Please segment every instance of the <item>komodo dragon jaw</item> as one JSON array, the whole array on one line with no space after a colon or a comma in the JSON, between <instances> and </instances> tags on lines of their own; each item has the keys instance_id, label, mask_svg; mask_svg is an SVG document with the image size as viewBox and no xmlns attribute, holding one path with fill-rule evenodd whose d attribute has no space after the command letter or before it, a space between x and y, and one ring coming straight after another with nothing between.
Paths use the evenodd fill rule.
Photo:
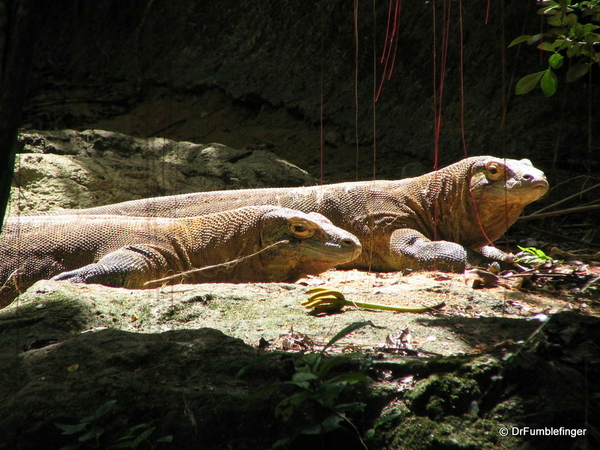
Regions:
<instances>
[{"instance_id":1,"label":"komodo dragon jaw","mask_svg":"<svg viewBox=\"0 0 600 450\"><path fill-rule=\"evenodd\" d=\"M530 160L526 159L518 160L507 160L500 158L490 158L478 164L474 164L471 171L470 188L471 201L475 210L476 224L481 230L474 229L469 234L470 238L469 247L477 247L490 244L501 236L517 219L526 205L535 201L544 196L549 191L549 184L543 172L533 166ZM475 239L477 235L481 235L480 240Z\"/></svg>"}]
</instances>

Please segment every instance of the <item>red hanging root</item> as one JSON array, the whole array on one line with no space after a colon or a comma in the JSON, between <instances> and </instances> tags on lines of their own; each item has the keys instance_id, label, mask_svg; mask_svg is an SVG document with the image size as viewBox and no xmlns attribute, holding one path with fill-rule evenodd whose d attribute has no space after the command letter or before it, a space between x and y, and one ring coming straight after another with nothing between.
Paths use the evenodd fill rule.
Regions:
<instances>
[{"instance_id":1,"label":"red hanging root","mask_svg":"<svg viewBox=\"0 0 600 450\"><path fill-rule=\"evenodd\" d=\"M435 5L433 8L434 32L434 115L435 113L434 122L434 169L438 169L439 159L439 144L441 131L442 117L442 109L445 80L446 68L448 52L450 23L451 3L444 3L442 16L443 20L442 35L442 43L441 41L442 52L440 60L439 81L439 88L436 88L437 82L436 62L437 54L435 49L436 45L435 16Z\"/></svg>"},{"instance_id":2,"label":"red hanging root","mask_svg":"<svg viewBox=\"0 0 600 450\"><path fill-rule=\"evenodd\" d=\"M468 157L468 152L466 143L465 126L465 109L464 86L464 50L463 27L463 9L462 0L459 0L459 19L460 47L459 51L460 53L459 60L460 70L460 118L461 134L464 157Z\"/></svg>"},{"instance_id":3,"label":"red hanging root","mask_svg":"<svg viewBox=\"0 0 600 450\"><path fill-rule=\"evenodd\" d=\"M386 35L380 63L384 63L384 69L381 76L379 87L374 101L378 101L386 78L389 80L392 76L395 64L398 42L398 25L401 8L401 0L389 0L388 17L386 28ZM392 9L393 11L393 20L392 21Z\"/></svg>"}]
</instances>

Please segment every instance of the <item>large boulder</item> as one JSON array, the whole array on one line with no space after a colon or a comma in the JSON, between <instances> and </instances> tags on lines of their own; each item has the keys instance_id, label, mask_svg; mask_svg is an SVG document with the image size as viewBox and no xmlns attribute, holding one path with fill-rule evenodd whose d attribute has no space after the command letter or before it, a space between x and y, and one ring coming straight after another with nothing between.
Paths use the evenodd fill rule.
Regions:
<instances>
[{"instance_id":1,"label":"large boulder","mask_svg":"<svg viewBox=\"0 0 600 450\"><path fill-rule=\"evenodd\" d=\"M55 131L32 131L19 134L20 150L16 162L12 196L9 213L43 211L59 208L82 208L154 196L213 190L247 188L297 186L314 184L314 180L307 172L267 151L261 150L238 150L219 144L198 144L190 142L179 142L162 138L137 138L118 133L99 130L88 130L80 132L71 130Z\"/></svg>"}]
</instances>

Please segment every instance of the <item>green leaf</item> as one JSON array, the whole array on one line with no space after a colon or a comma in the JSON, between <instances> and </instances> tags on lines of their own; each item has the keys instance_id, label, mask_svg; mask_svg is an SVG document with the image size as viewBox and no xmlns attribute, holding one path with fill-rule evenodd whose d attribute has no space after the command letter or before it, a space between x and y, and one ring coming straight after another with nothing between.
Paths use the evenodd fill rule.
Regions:
<instances>
[{"instance_id":1,"label":"green leaf","mask_svg":"<svg viewBox=\"0 0 600 450\"><path fill-rule=\"evenodd\" d=\"M62 435L70 435L83 431L88 425L88 423L81 423L74 425L65 424L59 423L55 423L55 426L62 430L63 431Z\"/></svg>"},{"instance_id":2,"label":"green leaf","mask_svg":"<svg viewBox=\"0 0 600 450\"><path fill-rule=\"evenodd\" d=\"M523 42L527 42L533 38L533 36L529 35L524 35L514 39L509 45L508 48Z\"/></svg>"},{"instance_id":3,"label":"green leaf","mask_svg":"<svg viewBox=\"0 0 600 450\"><path fill-rule=\"evenodd\" d=\"M283 421L288 421L291 417L296 407L307 401L309 394L305 392L301 392L292 395L283 399L279 403L275 408L274 413L275 417L281 417Z\"/></svg>"},{"instance_id":4,"label":"green leaf","mask_svg":"<svg viewBox=\"0 0 600 450\"><path fill-rule=\"evenodd\" d=\"M300 429L300 434L311 435L320 435L340 428L340 423L345 419L337 414L329 416L323 420L320 424L310 424L305 426Z\"/></svg>"},{"instance_id":5,"label":"green leaf","mask_svg":"<svg viewBox=\"0 0 600 450\"><path fill-rule=\"evenodd\" d=\"M349 412L347 411L359 412L364 411L365 407L366 409L367 404L363 402L351 402L353 403L348 403L335 405L335 410L342 412Z\"/></svg>"},{"instance_id":6,"label":"green leaf","mask_svg":"<svg viewBox=\"0 0 600 450\"><path fill-rule=\"evenodd\" d=\"M548 24L554 26L561 26L562 24L562 19L555 15L550 17L549 17L547 21Z\"/></svg>"},{"instance_id":7,"label":"green leaf","mask_svg":"<svg viewBox=\"0 0 600 450\"><path fill-rule=\"evenodd\" d=\"M108 413L117 402L117 400L110 400L105 403L98 408L94 414L95 418L99 418Z\"/></svg>"},{"instance_id":8,"label":"green leaf","mask_svg":"<svg viewBox=\"0 0 600 450\"><path fill-rule=\"evenodd\" d=\"M321 387L322 392L332 395L337 396L347 387L347 382L343 381L337 381L333 382L329 382L325 384Z\"/></svg>"},{"instance_id":9,"label":"green leaf","mask_svg":"<svg viewBox=\"0 0 600 450\"><path fill-rule=\"evenodd\" d=\"M339 355L332 358L325 360L319 369L319 376L324 379L328 374L331 369L341 363L345 362L349 360L348 356L343 355Z\"/></svg>"},{"instance_id":10,"label":"green leaf","mask_svg":"<svg viewBox=\"0 0 600 450\"><path fill-rule=\"evenodd\" d=\"M567 57L572 58L581 54L581 49L579 46L575 45L571 46L567 49Z\"/></svg>"},{"instance_id":11,"label":"green leaf","mask_svg":"<svg viewBox=\"0 0 600 450\"><path fill-rule=\"evenodd\" d=\"M545 72L540 81L540 85L542 90L546 96L550 97L555 93L557 89L558 81L556 74L549 67Z\"/></svg>"},{"instance_id":12,"label":"green leaf","mask_svg":"<svg viewBox=\"0 0 600 450\"><path fill-rule=\"evenodd\" d=\"M543 36L543 34L535 34L537 35L533 35L529 41L528 39L528 44L530 44L530 45L540 40Z\"/></svg>"},{"instance_id":13,"label":"green leaf","mask_svg":"<svg viewBox=\"0 0 600 450\"><path fill-rule=\"evenodd\" d=\"M556 53L552 55L551 55L549 59L549 63L552 68L557 69L558 69L563 65L564 59L563 55L559 54L560 53Z\"/></svg>"},{"instance_id":14,"label":"green leaf","mask_svg":"<svg viewBox=\"0 0 600 450\"><path fill-rule=\"evenodd\" d=\"M575 81L587 74L592 64L586 63L578 63L571 66L568 70L566 76L566 81L571 82Z\"/></svg>"},{"instance_id":15,"label":"green leaf","mask_svg":"<svg viewBox=\"0 0 600 450\"><path fill-rule=\"evenodd\" d=\"M325 433L339 428L340 427L340 423L343 421L343 417L342 417L338 415L331 415L322 421L321 425Z\"/></svg>"},{"instance_id":16,"label":"green leaf","mask_svg":"<svg viewBox=\"0 0 600 450\"><path fill-rule=\"evenodd\" d=\"M557 11L555 7L551 6L547 7L545 7L538 10L537 12L538 14L549 15L553 15L558 13L560 11Z\"/></svg>"},{"instance_id":17,"label":"green leaf","mask_svg":"<svg viewBox=\"0 0 600 450\"><path fill-rule=\"evenodd\" d=\"M522 251L530 254L544 261L550 260L552 259L550 256L546 255L544 251L535 247L522 247L517 245L518 248Z\"/></svg>"},{"instance_id":18,"label":"green leaf","mask_svg":"<svg viewBox=\"0 0 600 450\"><path fill-rule=\"evenodd\" d=\"M87 442L93 440L98 440L99 437L105 432L104 428L96 426L94 426L90 431L80 436L78 439L79 442Z\"/></svg>"},{"instance_id":19,"label":"green leaf","mask_svg":"<svg viewBox=\"0 0 600 450\"><path fill-rule=\"evenodd\" d=\"M541 78L545 74L546 70L528 75L519 80L516 85L515 92L516 95L524 94L534 89L537 85Z\"/></svg>"},{"instance_id":20,"label":"green leaf","mask_svg":"<svg viewBox=\"0 0 600 450\"><path fill-rule=\"evenodd\" d=\"M294 382L302 382L306 381L315 380L319 378L315 373L307 372L301 372L299 373L295 373L292 378L293 383Z\"/></svg>"},{"instance_id":21,"label":"green leaf","mask_svg":"<svg viewBox=\"0 0 600 450\"><path fill-rule=\"evenodd\" d=\"M273 449L284 448L288 448L291 443L294 439L291 437L287 437L280 439L274 443L272 447Z\"/></svg>"},{"instance_id":22,"label":"green leaf","mask_svg":"<svg viewBox=\"0 0 600 450\"><path fill-rule=\"evenodd\" d=\"M590 33L585 37L585 41L590 44L594 44L599 42L600 40L600 34L596 33Z\"/></svg>"},{"instance_id":23,"label":"green leaf","mask_svg":"<svg viewBox=\"0 0 600 450\"><path fill-rule=\"evenodd\" d=\"M325 350L339 340L345 337L355 331L365 326L376 326L370 321L366 321L362 322L354 322L347 326L335 335L326 345L321 352L325 352Z\"/></svg>"},{"instance_id":24,"label":"green leaf","mask_svg":"<svg viewBox=\"0 0 600 450\"><path fill-rule=\"evenodd\" d=\"M576 14L568 14L567 17L567 24L572 28L577 26L578 24L578 18ZM548 23L550 23L549 20Z\"/></svg>"},{"instance_id":25,"label":"green leaf","mask_svg":"<svg viewBox=\"0 0 600 450\"><path fill-rule=\"evenodd\" d=\"M148 439L153 432L155 431L155 427L150 427L144 431L132 441L132 448L137 448L137 446Z\"/></svg>"},{"instance_id":26,"label":"green leaf","mask_svg":"<svg viewBox=\"0 0 600 450\"><path fill-rule=\"evenodd\" d=\"M546 51L554 52L555 50L554 45L548 42L542 42L536 47L541 50Z\"/></svg>"},{"instance_id":27,"label":"green leaf","mask_svg":"<svg viewBox=\"0 0 600 450\"><path fill-rule=\"evenodd\" d=\"M320 351L319 353L310 353L306 354L301 358L294 362L295 368L297 372L301 372L318 373L320 367L323 360L323 355Z\"/></svg>"}]
</instances>

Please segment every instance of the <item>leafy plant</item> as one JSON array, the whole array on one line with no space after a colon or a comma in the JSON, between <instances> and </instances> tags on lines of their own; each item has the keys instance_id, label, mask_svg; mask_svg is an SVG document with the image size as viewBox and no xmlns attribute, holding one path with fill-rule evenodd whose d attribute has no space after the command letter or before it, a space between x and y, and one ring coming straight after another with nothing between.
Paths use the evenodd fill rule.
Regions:
<instances>
[{"instance_id":1,"label":"leafy plant","mask_svg":"<svg viewBox=\"0 0 600 450\"><path fill-rule=\"evenodd\" d=\"M63 447L59 450L71 450L80 448L84 445L90 446L93 448L100 448L99 441L100 437L104 434L105 430L104 428L98 425L98 421L111 410L113 406L117 403L117 400L110 400L99 407L93 415L82 418L77 424L73 425L59 423L55 423L56 426L63 431L62 435L71 435L80 434L76 442Z\"/></svg>"},{"instance_id":2,"label":"leafy plant","mask_svg":"<svg viewBox=\"0 0 600 450\"><path fill-rule=\"evenodd\" d=\"M109 447L109 449L120 449L122 448L135 449L142 443L147 442L153 449L159 443L168 443L172 442L173 435L169 435L156 439L155 443L150 442L150 438L156 428L150 424L143 423L130 428L127 435L119 438L116 444Z\"/></svg>"},{"instance_id":3,"label":"leafy plant","mask_svg":"<svg viewBox=\"0 0 600 450\"><path fill-rule=\"evenodd\" d=\"M541 250L537 248L533 247L524 247L518 246L518 248L524 253L519 255L518 261L536 264L542 264L548 261L552 261L552 257L548 256Z\"/></svg>"},{"instance_id":4,"label":"leafy plant","mask_svg":"<svg viewBox=\"0 0 600 450\"><path fill-rule=\"evenodd\" d=\"M336 334L325 346L321 351L305 354L295 360L294 365L295 372L289 381L279 382L269 386L261 394L281 386L293 386L294 392L281 400L274 409L274 415L286 423L294 423L292 435L279 440L274 444L274 448L285 446L289 444L301 435L319 435L343 428L344 423L356 429L346 414L360 412L365 408L366 404L361 402L344 402L343 398L349 386L370 381L363 370L332 374L341 364L350 362L350 357L346 355L341 355L330 357L326 354L326 350L336 342L359 328L369 325L374 326L371 321L352 323ZM238 372L238 377L246 372L246 368ZM254 366L254 361L249 367Z\"/></svg>"},{"instance_id":5,"label":"leafy plant","mask_svg":"<svg viewBox=\"0 0 600 450\"><path fill-rule=\"evenodd\" d=\"M294 436L280 440L276 447L289 443L298 435L321 435L340 428L344 422L350 424L347 413L362 411L367 404L360 402L344 403L341 396L348 386L358 383L368 382L368 377L362 372L345 372L331 377L331 370L348 360L348 356L338 356L327 359L323 353L310 353L295 361L295 372L290 381L283 383L295 387L297 391L279 402L275 408L274 416L288 423L293 420L295 424Z\"/></svg>"},{"instance_id":6,"label":"leafy plant","mask_svg":"<svg viewBox=\"0 0 600 450\"><path fill-rule=\"evenodd\" d=\"M600 0L579 1L569 0L544 0L536 2L543 7L538 10L538 14L544 15L549 28L546 32L533 35L525 35L518 37L512 41L509 47L525 42L532 44L538 43L537 48L550 53L547 69L526 76L517 82L515 94L523 94L529 92L539 85L546 96L551 96L556 92L558 85L558 78L555 72L562 67L565 61L565 57L573 61L566 73L566 81L571 82L579 79L589 72L593 64L600 64L600 54L597 47L600 43L600 34L595 32L600 28Z\"/></svg>"},{"instance_id":7,"label":"leafy plant","mask_svg":"<svg viewBox=\"0 0 600 450\"><path fill-rule=\"evenodd\" d=\"M99 407L93 415L82 418L78 423L73 425L60 423L55 423L56 426L63 431L62 435L73 435L80 434L77 441L62 447L60 450L74 450L87 447L90 448L107 448L100 443L100 439L106 430L98 424L101 418L107 414L117 402L117 400L110 400ZM159 443L167 443L172 441L172 436L170 435L157 439L154 444L148 440L156 428L148 424L139 424L129 429L127 435L118 439L115 445L108 447L110 449L126 448L135 449L143 442L148 442L153 449Z\"/></svg>"}]
</instances>

